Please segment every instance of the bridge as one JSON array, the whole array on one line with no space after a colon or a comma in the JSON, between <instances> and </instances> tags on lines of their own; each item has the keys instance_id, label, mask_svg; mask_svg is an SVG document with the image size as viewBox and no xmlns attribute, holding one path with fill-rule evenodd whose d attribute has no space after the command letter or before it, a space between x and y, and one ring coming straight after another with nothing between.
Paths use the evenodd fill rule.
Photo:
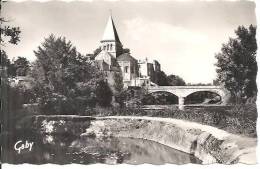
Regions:
<instances>
[{"instance_id":1,"label":"bridge","mask_svg":"<svg viewBox=\"0 0 260 169\"><path fill-rule=\"evenodd\" d=\"M156 86L152 87L152 86L148 88L148 93L161 92L168 92L173 94L178 97L178 101L179 109L184 109L184 105L185 97L186 97L196 92L210 92L218 94L221 98L221 104L224 105L226 104L229 97L230 96L228 91L224 88L220 86Z\"/></svg>"}]
</instances>

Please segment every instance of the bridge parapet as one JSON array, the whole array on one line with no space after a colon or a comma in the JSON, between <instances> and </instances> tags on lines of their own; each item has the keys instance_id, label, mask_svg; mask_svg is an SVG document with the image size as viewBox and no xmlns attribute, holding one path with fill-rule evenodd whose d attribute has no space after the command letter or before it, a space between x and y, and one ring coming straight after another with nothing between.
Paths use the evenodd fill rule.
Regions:
<instances>
[{"instance_id":1,"label":"bridge parapet","mask_svg":"<svg viewBox=\"0 0 260 169\"><path fill-rule=\"evenodd\" d=\"M224 87L220 86L155 86L153 87L149 87L148 90L151 89L151 90L156 89L221 89Z\"/></svg>"}]
</instances>

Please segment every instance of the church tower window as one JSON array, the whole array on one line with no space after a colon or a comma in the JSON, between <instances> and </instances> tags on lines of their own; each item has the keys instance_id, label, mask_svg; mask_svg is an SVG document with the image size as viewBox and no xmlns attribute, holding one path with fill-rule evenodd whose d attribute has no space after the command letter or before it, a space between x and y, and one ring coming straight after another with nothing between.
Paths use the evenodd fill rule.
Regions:
<instances>
[{"instance_id":1,"label":"church tower window","mask_svg":"<svg viewBox=\"0 0 260 169\"><path fill-rule=\"evenodd\" d=\"M109 50L109 44L107 44L107 50Z\"/></svg>"},{"instance_id":2,"label":"church tower window","mask_svg":"<svg viewBox=\"0 0 260 169\"><path fill-rule=\"evenodd\" d=\"M125 66L125 73L128 73L128 66Z\"/></svg>"}]
</instances>

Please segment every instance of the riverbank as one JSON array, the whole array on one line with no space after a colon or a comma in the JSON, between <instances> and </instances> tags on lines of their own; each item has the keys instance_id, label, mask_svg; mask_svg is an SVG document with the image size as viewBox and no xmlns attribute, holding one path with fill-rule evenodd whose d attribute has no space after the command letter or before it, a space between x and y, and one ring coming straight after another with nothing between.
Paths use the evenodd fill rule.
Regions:
<instances>
[{"instance_id":1,"label":"riverbank","mask_svg":"<svg viewBox=\"0 0 260 169\"><path fill-rule=\"evenodd\" d=\"M101 107L89 109L84 113L79 115L88 116L100 117L111 116L137 116L144 117L142 116L157 117L170 118L184 120L218 128L226 131L233 134L242 135L249 137L256 138L257 136L256 126L257 116L257 110L255 104L247 104L245 105L223 106L200 107L186 108L183 110L179 110L178 108L170 107L164 107L164 109L151 109L133 108L127 107L129 108L116 108L112 107L108 108L99 108Z\"/></svg>"},{"instance_id":2,"label":"riverbank","mask_svg":"<svg viewBox=\"0 0 260 169\"><path fill-rule=\"evenodd\" d=\"M256 164L256 139L235 135L219 129L212 127L182 120L166 118L150 117L112 116L114 117L99 117L94 121L92 121L90 126L83 135L94 135L97 137L105 137L109 136L118 137L123 137L138 138L150 140L160 143L181 151L191 154L193 154L205 164L217 163L232 164L237 162L249 164Z\"/></svg>"},{"instance_id":3,"label":"riverbank","mask_svg":"<svg viewBox=\"0 0 260 169\"><path fill-rule=\"evenodd\" d=\"M257 113L256 104L243 104L241 105L219 106L212 106L190 107L186 107L185 110L180 110L176 107L172 106L163 106L163 109L152 109L151 107L148 109L140 107L133 108L129 107L119 108L121 107L108 107L104 108L100 107L91 108L87 108L86 111L82 112L75 113L76 116L106 117L107 116L141 116L157 117L170 118L184 120L218 128L226 131L233 134L242 135L248 137L256 138L257 136L256 126L257 118ZM26 119L42 114L43 113L39 111L35 111L35 106L32 110L28 105L24 110L24 115L18 118L17 122L13 122L16 124L16 128L25 128L28 123L25 123Z\"/></svg>"},{"instance_id":4,"label":"riverbank","mask_svg":"<svg viewBox=\"0 0 260 169\"><path fill-rule=\"evenodd\" d=\"M218 129L214 127L187 121L169 118L149 117L120 116L100 117L86 117L71 115L73 116L65 116L38 116L36 122L41 132L48 134L69 132L77 135L97 137L123 137L144 139L154 141L178 150L191 154L202 160L203 164L220 163L227 164L231 164L239 162L249 164L256 164L256 138L251 138L243 136L231 134L223 130ZM73 129L73 125L79 126L77 130Z\"/></svg>"}]
</instances>

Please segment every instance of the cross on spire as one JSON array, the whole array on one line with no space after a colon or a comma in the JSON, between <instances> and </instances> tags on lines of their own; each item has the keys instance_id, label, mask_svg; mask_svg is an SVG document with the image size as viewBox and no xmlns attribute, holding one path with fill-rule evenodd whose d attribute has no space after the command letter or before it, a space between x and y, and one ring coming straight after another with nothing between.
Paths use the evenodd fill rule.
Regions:
<instances>
[{"instance_id":1,"label":"cross on spire","mask_svg":"<svg viewBox=\"0 0 260 169\"><path fill-rule=\"evenodd\" d=\"M109 9L110 16L112 17L112 9Z\"/></svg>"}]
</instances>

